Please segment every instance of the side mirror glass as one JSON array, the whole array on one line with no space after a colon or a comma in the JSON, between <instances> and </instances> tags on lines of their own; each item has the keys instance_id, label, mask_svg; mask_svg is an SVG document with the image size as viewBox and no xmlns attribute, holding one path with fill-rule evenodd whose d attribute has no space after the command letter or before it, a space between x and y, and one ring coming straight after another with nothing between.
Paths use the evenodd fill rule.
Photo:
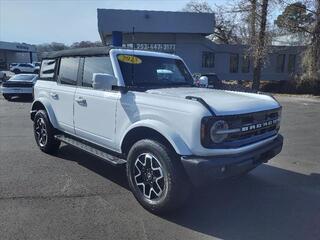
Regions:
<instances>
[{"instance_id":1,"label":"side mirror glass","mask_svg":"<svg viewBox=\"0 0 320 240\"><path fill-rule=\"evenodd\" d=\"M208 77L206 76L201 76L199 79L199 87L203 87L207 88L208 86Z\"/></svg>"},{"instance_id":2,"label":"side mirror glass","mask_svg":"<svg viewBox=\"0 0 320 240\"><path fill-rule=\"evenodd\" d=\"M94 72L92 81L93 87L93 89L98 90L110 90L112 89L112 85L115 85L116 83L116 79L113 75L102 73L95 73Z\"/></svg>"}]
</instances>

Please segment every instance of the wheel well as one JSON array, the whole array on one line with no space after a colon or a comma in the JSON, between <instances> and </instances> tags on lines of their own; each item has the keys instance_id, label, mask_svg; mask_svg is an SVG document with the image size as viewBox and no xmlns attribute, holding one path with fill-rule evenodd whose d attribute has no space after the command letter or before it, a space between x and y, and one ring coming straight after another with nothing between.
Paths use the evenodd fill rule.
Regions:
<instances>
[{"instance_id":1,"label":"wheel well","mask_svg":"<svg viewBox=\"0 0 320 240\"><path fill-rule=\"evenodd\" d=\"M146 127L136 127L128 132L125 137L122 143L121 148L122 152L126 157L129 152L134 143L135 143L140 140L145 139L150 139L158 141L165 145L165 146L169 148L175 153L177 152L175 150L169 141L160 133L153 129Z\"/></svg>"},{"instance_id":2,"label":"wheel well","mask_svg":"<svg viewBox=\"0 0 320 240\"><path fill-rule=\"evenodd\" d=\"M31 118L31 120L34 120L34 117L37 111L40 110L46 110L45 106L40 102L38 101L36 102L32 105Z\"/></svg>"}]
</instances>

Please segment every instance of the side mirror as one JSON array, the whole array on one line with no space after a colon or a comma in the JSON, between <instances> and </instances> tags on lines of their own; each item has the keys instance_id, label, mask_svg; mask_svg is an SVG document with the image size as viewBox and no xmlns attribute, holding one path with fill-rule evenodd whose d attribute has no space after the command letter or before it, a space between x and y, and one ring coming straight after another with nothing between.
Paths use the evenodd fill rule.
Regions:
<instances>
[{"instance_id":1,"label":"side mirror","mask_svg":"<svg viewBox=\"0 0 320 240\"><path fill-rule=\"evenodd\" d=\"M208 77L206 76L201 76L199 79L199 85L200 87L204 87L207 88L208 86Z\"/></svg>"},{"instance_id":2,"label":"side mirror","mask_svg":"<svg viewBox=\"0 0 320 240\"><path fill-rule=\"evenodd\" d=\"M102 73L95 73L94 72L92 81L93 85L93 89L98 90L110 90L112 89L112 85L116 84L116 79L113 75Z\"/></svg>"}]
</instances>

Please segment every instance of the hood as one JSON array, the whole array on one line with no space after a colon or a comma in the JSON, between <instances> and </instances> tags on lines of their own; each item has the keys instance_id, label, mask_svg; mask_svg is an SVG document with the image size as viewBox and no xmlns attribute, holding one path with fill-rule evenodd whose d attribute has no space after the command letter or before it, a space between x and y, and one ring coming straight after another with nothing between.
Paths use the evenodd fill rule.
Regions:
<instances>
[{"instance_id":1,"label":"hood","mask_svg":"<svg viewBox=\"0 0 320 240\"><path fill-rule=\"evenodd\" d=\"M147 93L151 94L169 96L169 97L184 98L188 96L200 97L209 105L216 115L230 115L248 113L261 111L273 109L280 107L280 106L276 100L269 96L261 94L248 93L232 91L211 89L201 88L165 88L163 89L156 89L148 90Z\"/></svg>"}]
</instances>

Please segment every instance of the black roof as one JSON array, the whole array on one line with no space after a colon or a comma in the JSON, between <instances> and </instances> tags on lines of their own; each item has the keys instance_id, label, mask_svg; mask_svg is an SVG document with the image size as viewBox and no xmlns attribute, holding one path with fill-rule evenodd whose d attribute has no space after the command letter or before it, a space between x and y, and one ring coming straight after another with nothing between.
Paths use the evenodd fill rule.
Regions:
<instances>
[{"instance_id":1,"label":"black roof","mask_svg":"<svg viewBox=\"0 0 320 240\"><path fill-rule=\"evenodd\" d=\"M111 48L112 47L92 47L88 48L84 48L70 49L58 51L44 53L43 56L44 59L50 59L62 57L81 56L85 56L104 55L104 54L108 55Z\"/></svg>"}]
</instances>

